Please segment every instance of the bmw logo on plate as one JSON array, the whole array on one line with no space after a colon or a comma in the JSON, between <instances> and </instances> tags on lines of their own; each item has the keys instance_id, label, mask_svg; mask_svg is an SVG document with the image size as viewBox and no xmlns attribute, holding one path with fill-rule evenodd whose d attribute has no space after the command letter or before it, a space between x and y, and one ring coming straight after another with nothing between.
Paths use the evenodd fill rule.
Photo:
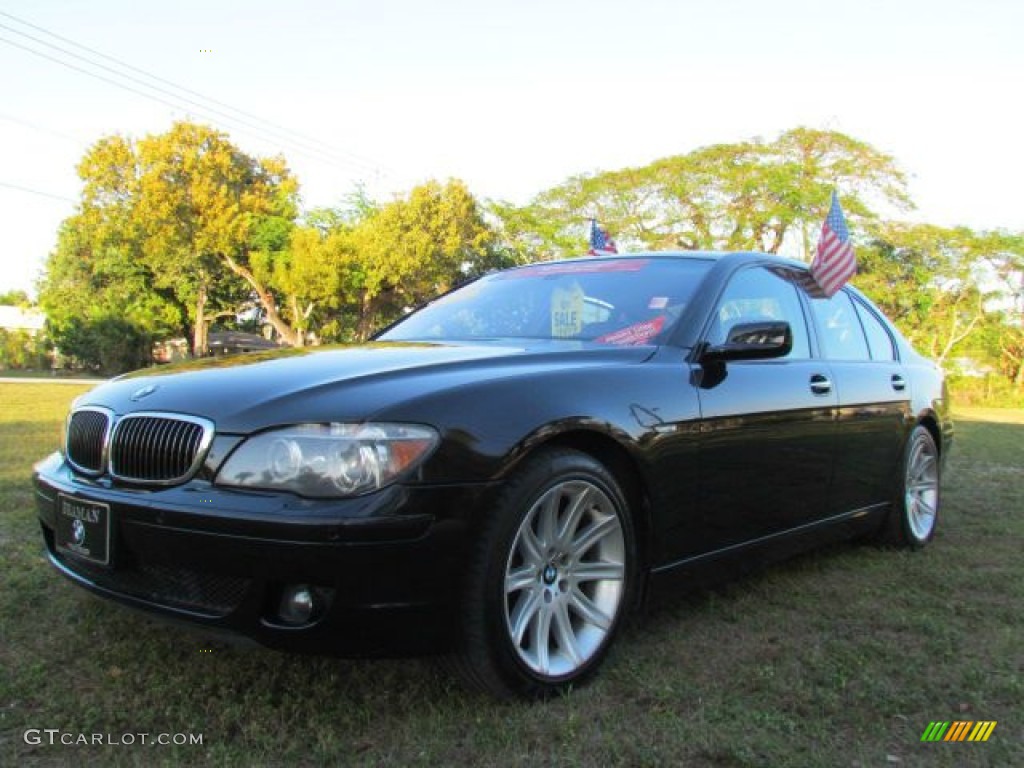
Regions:
<instances>
[{"instance_id":1,"label":"bmw logo on plate","mask_svg":"<svg viewBox=\"0 0 1024 768\"><path fill-rule=\"evenodd\" d=\"M76 545L80 546L84 543L86 536L86 529L84 524L81 520L75 519L72 523L72 532L73 540Z\"/></svg>"}]
</instances>

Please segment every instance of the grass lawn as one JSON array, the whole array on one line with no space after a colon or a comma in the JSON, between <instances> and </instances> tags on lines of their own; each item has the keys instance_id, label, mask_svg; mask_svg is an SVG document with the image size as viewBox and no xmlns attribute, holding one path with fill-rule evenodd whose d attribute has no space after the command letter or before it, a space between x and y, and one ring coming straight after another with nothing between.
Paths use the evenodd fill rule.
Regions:
<instances>
[{"instance_id":1,"label":"grass lawn","mask_svg":"<svg viewBox=\"0 0 1024 768\"><path fill-rule=\"evenodd\" d=\"M543 704L501 704L463 690L427 660L365 662L296 656L218 645L90 596L59 577L44 561L29 479L32 463L56 447L67 404L84 386L2 383L0 387L0 765L107 764L142 766L188 764L242 765L536 765L881 766L1024 766L1024 411L965 410L959 414L939 533L933 545L920 553L884 551L871 546L846 545L805 556L711 591L660 602L622 636L595 683L569 695ZM118 742L131 734L202 734L202 745L54 745L25 743L26 729L60 729L67 739L98 732ZM998 721L986 743L921 743L921 735L931 721Z\"/></svg>"}]
</instances>

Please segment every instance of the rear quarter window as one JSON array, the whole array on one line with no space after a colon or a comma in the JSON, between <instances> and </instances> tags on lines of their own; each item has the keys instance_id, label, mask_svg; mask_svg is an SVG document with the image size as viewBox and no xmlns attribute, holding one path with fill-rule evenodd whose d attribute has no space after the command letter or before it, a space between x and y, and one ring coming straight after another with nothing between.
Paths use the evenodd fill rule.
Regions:
<instances>
[{"instance_id":1,"label":"rear quarter window","mask_svg":"<svg viewBox=\"0 0 1024 768\"><path fill-rule=\"evenodd\" d=\"M868 308L855 300L854 304L864 330L872 361L892 361L896 359L895 348L892 337L880 319Z\"/></svg>"}]
</instances>

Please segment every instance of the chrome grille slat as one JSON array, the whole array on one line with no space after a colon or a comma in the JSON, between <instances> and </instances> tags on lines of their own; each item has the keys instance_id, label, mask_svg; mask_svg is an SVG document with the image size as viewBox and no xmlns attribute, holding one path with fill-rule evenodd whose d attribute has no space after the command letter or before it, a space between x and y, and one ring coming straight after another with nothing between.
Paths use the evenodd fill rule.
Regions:
<instances>
[{"instance_id":1,"label":"chrome grille slat","mask_svg":"<svg viewBox=\"0 0 1024 768\"><path fill-rule=\"evenodd\" d=\"M106 409L95 407L85 407L73 413L68 421L65 448L65 454L76 469L90 475L100 475L105 470L107 439L112 416Z\"/></svg>"},{"instance_id":2,"label":"chrome grille slat","mask_svg":"<svg viewBox=\"0 0 1024 768\"><path fill-rule=\"evenodd\" d=\"M146 420L140 429L139 439L140 449L134 458L137 462L135 477L151 477L159 479L164 477L160 470L161 449L159 443L160 434L163 430L163 423Z\"/></svg>"},{"instance_id":3,"label":"chrome grille slat","mask_svg":"<svg viewBox=\"0 0 1024 768\"><path fill-rule=\"evenodd\" d=\"M185 452L189 451L186 431L182 429L181 425L177 425L168 430L166 442L166 451L167 455L175 455L181 452Z\"/></svg>"},{"instance_id":4,"label":"chrome grille slat","mask_svg":"<svg viewBox=\"0 0 1024 768\"><path fill-rule=\"evenodd\" d=\"M161 433L159 442L160 446L160 473L165 474L173 473L173 456L182 455L178 452L186 446L182 446L179 438L183 430L183 425L177 424L164 424Z\"/></svg>"},{"instance_id":5,"label":"chrome grille slat","mask_svg":"<svg viewBox=\"0 0 1024 768\"><path fill-rule=\"evenodd\" d=\"M171 449L176 453L182 453L186 455L195 455L199 452L202 433L197 433L191 430L187 430L183 426L178 429L177 445Z\"/></svg>"},{"instance_id":6,"label":"chrome grille slat","mask_svg":"<svg viewBox=\"0 0 1024 768\"><path fill-rule=\"evenodd\" d=\"M115 479L140 485L171 485L188 481L198 470L213 438L214 425L206 419L186 415L158 412L140 412L128 414L118 420L106 409L88 406L75 411L69 419L66 444L66 456L75 469L86 474L99 475L106 471Z\"/></svg>"},{"instance_id":7,"label":"chrome grille slat","mask_svg":"<svg viewBox=\"0 0 1024 768\"><path fill-rule=\"evenodd\" d=\"M152 462L151 474L162 478L167 475L174 458L168 448L168 438L172 425L164 423L152 423L151 443L153 447L151 458Z\"/></svg>"},{"instance_id":8,"label":"chrome grille slat","mask_svg":"<svg viewBox=\"0 0 1024 768\"><path fill-rule=\"evenodd\" d=\"M140 433L144 427L144 422L133 420L126 420L118 424L111 448L111 472L114 473L117 466L116 474L121 476L134 477L140 476L138 464L140 460L141 448L141 437Z\"/></svg>"},{"instance_id":9,"label":"chrome grille slat","mask_svg":"<svg viewBox=\"0 0 1024 768\"><path fill-rule=\"evenodd\" d=\"M174 454L182 453L187 454L193 454L196 449L194 441L190 439L191 430L185 429L183 425L172 430L172 438L169 444L169 451Z\"/></svg>"},{"instance_id":10,"label":"chrome grille slat","mask_svg":"<svg viewBox=\"0 0 1024 768\"><path fill-rule=\"evenodd\" d=\"M172 460L172 457L167 456L163 441L168 425L164 422L146 422L147 433L144 438L150 450L139 456L140 466L137 475L161 478L166 477L167 473L163 467L167 460Z\"/></svg>"},{"instance_id":11,"label":"chrome grille slat","mask_svg":"<svg viewBox=\"0 0 1024 768\"><path fill-rule=\"evenodd\" d=\"M115 478L133 482L161 484L173 484L188 479L199 466L213 433L213 425L204 420L175 414L149 413L128 414L116 424L111 438L110 471Z\"/></svg>"},{"instance_id":12,"label":"chrome grille slat","mask_svg":"<svg viewBox=\"0 0 1024 768\"><path fill-rule=\"evenodd\" d=\"M135 455L132 449L132 437L135 430L133 424L120 425L117 445L111 447L111 463L116 462L119 466L123 463L127 461L127 456Z\"/></svg>"}]
</instances>

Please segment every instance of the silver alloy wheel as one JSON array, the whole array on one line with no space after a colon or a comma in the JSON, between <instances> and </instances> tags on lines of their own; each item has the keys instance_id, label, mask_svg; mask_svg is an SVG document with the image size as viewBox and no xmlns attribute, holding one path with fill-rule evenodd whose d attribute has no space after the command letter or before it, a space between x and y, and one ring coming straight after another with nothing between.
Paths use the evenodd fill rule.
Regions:
<instances>
[{"instance_id":1,"label":"silver alloy wheel","mask_svg":"<svg viewBox=\"0 0 1024 768\"><path fill-rule=\"evenodd\" d=\"M613 627L624 596L625 538L619 513L609 496L595 484L584 480L566 480L552 487L530 508L516 534L505 568L505 618L510 640L520 660L536 674L551 678L565 677L581 669L596 654Z\"/></svg>"},{"instance_id":2,"label":"silver alloy wheel","mask_svg":"<svg viewBox=\"0 0 1024 768\"><path fill-rule=\"evenodd\" d=\"M939 470L937 449L927 433L922 431L915 434L911 444L906 464L905 486L904 487L906 519L912 534L917 540L923 542L930 536L935 525L939 498Z\"/></svg>"}]
</instances>

